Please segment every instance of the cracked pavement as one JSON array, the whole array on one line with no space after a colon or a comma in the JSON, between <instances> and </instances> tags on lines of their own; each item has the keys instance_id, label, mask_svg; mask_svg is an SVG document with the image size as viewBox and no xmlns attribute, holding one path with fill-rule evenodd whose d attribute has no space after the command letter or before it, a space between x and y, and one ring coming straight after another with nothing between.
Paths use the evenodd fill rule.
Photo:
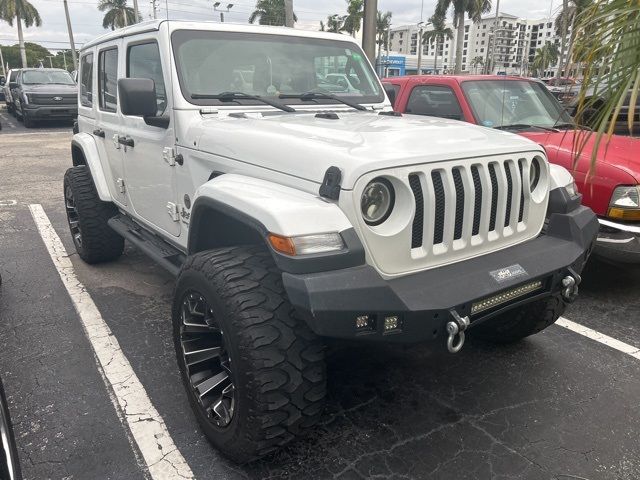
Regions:
<instances>
[{"instance_id":1,"label":"cracked pavement","mask_svg":"<svg viewBox=\"0 0 640 480\"><path fill-rule=\"evenodd\" d=\"M142 410L116 412L96 366L91 348L72 304L42 242L27 207L31 203L41 203L69 253L76 275L86 288L192 471L198 479L525 479L596 479L635 480L640 478L640 361L555 325L518 345L499 347L477 341L468 343L458 355L431 352L425 347L328 342L328 396L325 417L309 436L264 460L247 466L234 465L220 456L205 440L191 412L178 373L171 335L170 310L173 282L171 277L130 246L118 262L96 266L85 265L74 254L65 219L61 185L63 172L71 164L69 148L70 134L66 128L56 133L35 129L27 136L12 135L6 130L0 131L0 155L4 169L0 182L0 270L3 280L0 295L0 373L8 396L25 479L126 479L146 478L140 453L133 449L118 414L132 415L143 425L151 418ZM637 334L640 328L640 270L592 262L584 276L580 298L567 312L565 317L632 345L640 345ZM16 200L16 205L4 205L4 200ZM159 462L172 452L162 451Z\"/></svg>"}]
</instances>

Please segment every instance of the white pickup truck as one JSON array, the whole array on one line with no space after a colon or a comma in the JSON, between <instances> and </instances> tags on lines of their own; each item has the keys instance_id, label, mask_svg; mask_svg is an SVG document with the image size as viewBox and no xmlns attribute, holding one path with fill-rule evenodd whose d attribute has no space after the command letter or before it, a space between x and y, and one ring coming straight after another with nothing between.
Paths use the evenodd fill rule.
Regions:
<instances>
[{"instance_id":1,"label":"white pickup truck","mask_svg":"<svg viewBox=\"0 0 640 480\"><path fill-rule=\"evenodd\" d=\"M594 214L582 206L571 176L562 168L549 165L543 147L521 137L457 121L395 114L385 91L360 47L348 36L279 28L156 20L121 29L85 44L80 56L78 121L72 143L73 166L64 177L64 192L70 230L80 257L88 263L116 260L128 240L177 277L172 315L177 359L193 410L209 440L230 458L243 463L263 456L308 430L322 415L326 380L323 337L392 342L425 342L456 353L463 345L465 332L498 342L513 342L552 325L573 298L599 226ZM350 86L342 85L333 78L349 78Z\"/></svg>"}]
</instances>

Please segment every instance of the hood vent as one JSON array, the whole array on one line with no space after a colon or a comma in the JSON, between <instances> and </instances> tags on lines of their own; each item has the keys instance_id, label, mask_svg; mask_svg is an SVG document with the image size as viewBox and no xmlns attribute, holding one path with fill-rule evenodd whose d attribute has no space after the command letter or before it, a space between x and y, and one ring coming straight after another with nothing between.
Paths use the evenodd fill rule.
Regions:
<instances>
[{"instance_id":1,"label":"hood vent","mask_svg":"<svg viewBox=\"0 0 640 480\"><path fill-rule=\"evenodd\" d=\"M321 113L317 113L314 117L318 118L333 120L339 120L339 116L335 113L331 112L325 112Z\"/></svg>"}]
</instances>

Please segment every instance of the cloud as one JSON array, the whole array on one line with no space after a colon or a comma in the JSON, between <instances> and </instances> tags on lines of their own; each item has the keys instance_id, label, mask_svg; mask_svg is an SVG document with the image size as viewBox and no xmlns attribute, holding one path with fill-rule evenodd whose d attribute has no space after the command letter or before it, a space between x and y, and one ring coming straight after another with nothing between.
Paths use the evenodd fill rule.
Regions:
<instances>
[{"instance_id":1,"label":"cloud","mask_svg":"<svg viewBox=\"0 0 640 480\"><path fill-rule=\"evenodd\" d=\"M32 27L24 30L26 39L42 44L51 50L69 48L63 4L61 0L30 0L40 13L44 24L40 28ZM73 31L77 46L106 32L102 27L103 13L97 10L98 0L68 0ZM346 14L347 0L294 0L294 9L299 19L298 28L307 29L317 29L321 20L326 21L326 17L331 14ZM167 6L172 19L203 20L220 21L219 11L214 11L211 0L159 0L158 18L166 18ZM424 20L428 19L435 9L436 0L378 0L379 10L392 12L394 26L419 22L422 8ZM552 3L533 3L528 0L501 0L501 11L531 18L540 18L548 15L550 6L556 12L561 0L547 0ZM226 22L246 23L255 5L254 0L227 0L234 5L228 12L223 8ZM0 45L17 44L17 31L15 25L11 27L5 22L0 21ZM152 18L151 2L147 0L138 0L139 8L144 19ZM132 6L132 0L127 1Z\"/></svg>"}]
</instances>

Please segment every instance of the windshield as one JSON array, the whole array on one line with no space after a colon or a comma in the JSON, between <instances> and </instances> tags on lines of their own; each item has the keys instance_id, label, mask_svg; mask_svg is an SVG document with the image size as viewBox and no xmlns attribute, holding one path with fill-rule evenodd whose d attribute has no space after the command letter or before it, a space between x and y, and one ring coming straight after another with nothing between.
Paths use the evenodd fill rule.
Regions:
<instances>
[{"instance_id":1,"label":"windshield","mask_svg":"<svg viewBox=\"0 0 640 480\"><path fill-rule=\"evenodd\" d=\"M572 119L558 102L542 84L525 80L485 80L481 81L466 81L462 83L462 87L479 125L490 127L503 127L511 125L530 125L544 127L552 127L558 124L572 123Z\"/></svg>"},{"instance_id":2,"label":"windshield","mask_svg":"<svg viewBox=\"0 0 640 480\"><path fill-rule=\"evenodd\" d=\"M22 83L27 84L57 84L74 85L75 83L70 75L66 72L53 70L32 70L23 72L22 79Z\"/></svg>"},{"instance_id":3,"label":"windshield","mask_svg":"<svg viewBox=\"0 0 640 480\"><path fill-rule=\"evenodd\" d=\"M245 94L277 98L286 94L288 104L310 103L306 100L289 97L310 92L333 94L358 103L378 103L384 100L380 84L359 47L349 42L321 39L246 33L180 30L173 33L172 41L182 93L189 102L200 105L220 105L222 100L209 97L228 92L241 92ZM313 98L313 103L335 103L335 99ZM234 103L255 104L255 100L235 98Z\"/></svg>"}]
</instances>

